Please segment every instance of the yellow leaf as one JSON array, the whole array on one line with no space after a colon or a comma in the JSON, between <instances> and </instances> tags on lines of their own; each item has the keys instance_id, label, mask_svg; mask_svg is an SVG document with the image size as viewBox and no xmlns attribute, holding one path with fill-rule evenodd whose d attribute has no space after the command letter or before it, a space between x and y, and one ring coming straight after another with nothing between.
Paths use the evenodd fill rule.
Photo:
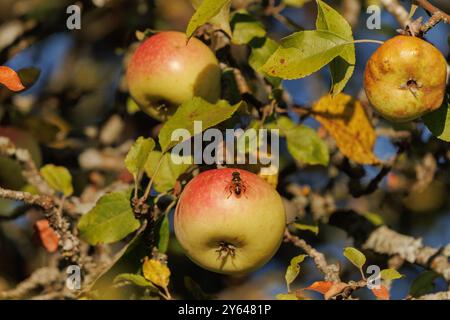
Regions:
<instances>
[{"instance_id":1,"label":"yellow leaf","mask_svg":"<svg viewBox=\"0 0 450 320\"><path fill-rule=\"evenodd\" d=\"M168 267L160 261L152 259L146 259L143 265L143 274L146 279L150 281L154 284L158 286L163 288L167 288L169 281L170 275L170 271Z\"/></svg>"},{"instance_id":2,"label":"yellow leaf","mask_svg":"<svg viewBox=\"0 0 450 320\"><path fill-rule=\"evenodd\" d=\"M350 159L359 164L373 165L379 163L379 159L374 155L373 150L376 139L376 135L371 123L368 118L363 107L360 102L345 94L340 94L334 97L328 95L321 98L313 107L313 115L334 138L341 152Z\"/></svg>"},{"instance_id":3,"label":"yellow leaf","mask_svg":"<svg viewBox=\"0 0 450 320\"><path fill-rule=\"evenodd\" d=\"M68 169L60 166L56 166L52 164L47 164L39 170L41 175L51 188L58 192L62 193L66 196L72 195L73 191L72 181L72 177Z\"/></svg>"}]
</instances>

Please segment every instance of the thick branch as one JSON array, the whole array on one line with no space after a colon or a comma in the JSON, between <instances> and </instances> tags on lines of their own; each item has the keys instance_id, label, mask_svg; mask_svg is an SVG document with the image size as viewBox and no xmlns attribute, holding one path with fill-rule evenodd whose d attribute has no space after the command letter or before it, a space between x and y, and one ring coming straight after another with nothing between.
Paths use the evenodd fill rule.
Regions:
<instances>
[{"instance_id":1,"label":"thick branch","mask_svg":"<svg viewBox=\"0 0 450 320\"><path fill-rule=\"evenodd\" d=\"M336 264L328 264L324 255L320 252L313 248L309 245L303 240L298 237L291 234L287 228L285 234L285 241L290 242L294 245L300 248L312 258L317 267L325 276L325 281L331 281L337 283L341 282L339 275L340 267Z\"/></svg>"},{"instance_id":2,"label":"thick branch","mask_svg":"<svg viewBox=\"0 0 450 320\"><path fill-rule=\"evenodd\" d=\"M0 187L0 198L3 198L13 200L22 201L26 203L31 205L35 205L41 207L47 211L53 209L55 205L53 198L49 196L43 195L34 195L30 193L26 192L16 191L4 189Z\"/></svg>"},{"instance_id":3,"label":"thick branch","mask_svg":"<svg viewBox=\"0 0 450 320\"><path fill-rule=\"evenodd\" d=\"M399 233L385 226L376 227L364 217L352 210L339 210L332 214L328 223L344 230L354 238L357 245L365 249L371 250L379 254L385 254L389 256L398 256L406 261L419 265L425 268L433 270L442 275L449 283L450 279L450 264L448 260L450 256L450 244L441 249L438 249L423 245L422 239L408 236Z\"/></svg>"},{"instance_id":4,"label":"thick branch","mask_svg":"<svg viewBox=\"0 0 450 320\"><path fill-rule=\"evenodd\" d=\"M418 239L408 236L400 234L392 230L385 226L381 226L373 232L363 246L363 248L368 249L381 254L393 255L397 255L409 262L414 263L433 270L440 274L448 281L450 281L450 264L448 260L450 255L450 244L442 250L423 245L422 239L418 238Z\"/></svg>"}]
</instances>

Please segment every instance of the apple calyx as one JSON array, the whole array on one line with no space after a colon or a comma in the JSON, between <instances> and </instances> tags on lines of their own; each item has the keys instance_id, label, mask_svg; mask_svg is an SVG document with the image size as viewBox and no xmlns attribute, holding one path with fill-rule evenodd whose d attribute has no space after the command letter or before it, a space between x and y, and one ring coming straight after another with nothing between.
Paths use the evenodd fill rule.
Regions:
<instances>
[{"instance_id":1,"label":"apple calyx","mask_svg":"<svg viewBox=\"0 0 450 320\"><path fill-rule=\"evenodd\" d=\"M220 241L218 245L219 245L219 248L215 251L218 253L218 257L219 261L220 259L224 260L228 258L229 257L234 258L236 254L236 251L237 247L232 244L225 241Z\"/></svg>"}]
</instances>

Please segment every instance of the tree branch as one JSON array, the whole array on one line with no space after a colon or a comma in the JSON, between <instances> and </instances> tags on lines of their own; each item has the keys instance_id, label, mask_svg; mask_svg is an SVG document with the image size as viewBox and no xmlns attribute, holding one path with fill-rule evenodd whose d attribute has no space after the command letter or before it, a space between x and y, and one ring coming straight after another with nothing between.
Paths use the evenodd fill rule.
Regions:
<instances>
[{"instance_id":1,"label":"tree branch","mask_svg":"<svg viewBox=\"0 0 450 320\"><path fill-rule=\"evenodd\" d=\"M385 226L381 226L371 233L367 241L363 244L363 248L368 249L381 254L386 254L390 256L397 255L409 262L416 264L435 271L443 276L446 281L450 282L450 264L448 260L450 256L450 245L442 249L438 249L423 245L421 237L417 239L412 237L397 233L396 231L392 230Z\"/></svg>"},{"instance_id":2,"label":"tree branch","mask_svg":"<svg viewBox=\"0 0 450 320\"><path fill-rule=\"evenodd\" d=\"M397 232L385 226L376 227L363 216L352 210L338 210L329 217L329 224L344 230L354 238L356 245L379 254L384 254L390 256L398 256L406 261L434 271L442 275L447 282L450 282L450 264L449 260L450 254L450 245L439 249L423 245L422 239L404 235Z\"/></svg>"},{"instance_id":3,"label":"tree branch","mask_svg":"<svg viewBox=\"0 0 450 320\"><path fill-rule=\"evenodd\" d=\"M52 229L56 232L59 237L59 245L63 257L67 258L74 263L81 264L80 258L79 239L75 236L73 234L70 229L70 223L62 216L62 211L64 204L62 200L58 205L53 197L46 195L36 195L26 192L16 191L4 189L0 187L0 198L4 198L12 200L22 201L30 205L35 205L40 207L43 209Z\"/></svg>"},{"instance_id":4,"label":"tree branch","mask_svg":"<svg viewBox=\"0 0 450 320\"><path fill-rule=\"evenodd\" d=\"M49 286L56 283L64 283L64 277L58 269L49 267L44 267L33 272L33 274L15 287L16 288L4 292L0 292L0 299L18 299L25 298L30 295L33 291L43 287Z\"/></svg>"},{"instance_id":5,"label":"tree branch","mask_svg":"<svg viewBox=\"0 0 450 320\"><path fill-rule=\"evenodd\" d=\"M339 275L340 267L336 264L328 264L324 255L320 252L313 248L309 245L303 240L298 237L291 234L287 228L285 231L285 242L290 242L294 245L300 248L312 258L317 267L325 276L325 280L337 283L341 282Z\"/></svg>"},{"instance_id":6,"label":"tree branch","mask_svg":"<svg viewBox=\"0 0 450 320\"><path fill-rule=\"evenodd\" d=\"M425 33L438 24L439 22L450 23L450 15L449 15L433 5L427 0L415 0L414 3L432 14L431 18L425 23L422 25L421 30L424 34Z\"/></svg>"},{"instance_id":7,"label":"tree branch","mask_svg":"<svg viewBox=\"0 0 450 320\"><path fill-rule=\"evenodd\" d=\"M22 201L28 204L38 206L42 208L46 211L53 209L55 205L53 198L49 196L45 195L34 195L30 193L26 192L9 190L8 189L4 189L0 187L0 198L10 199L11 200Z\"/></svg>"}]
</instances>

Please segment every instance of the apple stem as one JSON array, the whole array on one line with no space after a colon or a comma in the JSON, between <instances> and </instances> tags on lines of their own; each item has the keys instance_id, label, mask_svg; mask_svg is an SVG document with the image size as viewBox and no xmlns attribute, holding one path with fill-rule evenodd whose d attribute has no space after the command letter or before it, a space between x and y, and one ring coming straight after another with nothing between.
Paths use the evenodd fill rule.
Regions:
<instances>
[{"instance_id":1,"label":"apple stem","mask_svg":"<svg viewBox=\"0 0 450 320\"><path fill-rule=\"evenodd\" d=\"M163 287L164 293L162 292L160 292L160 295L166 300L172 300L172 298L169 291L167 287Z\"/></svg>"}]
</instances>

